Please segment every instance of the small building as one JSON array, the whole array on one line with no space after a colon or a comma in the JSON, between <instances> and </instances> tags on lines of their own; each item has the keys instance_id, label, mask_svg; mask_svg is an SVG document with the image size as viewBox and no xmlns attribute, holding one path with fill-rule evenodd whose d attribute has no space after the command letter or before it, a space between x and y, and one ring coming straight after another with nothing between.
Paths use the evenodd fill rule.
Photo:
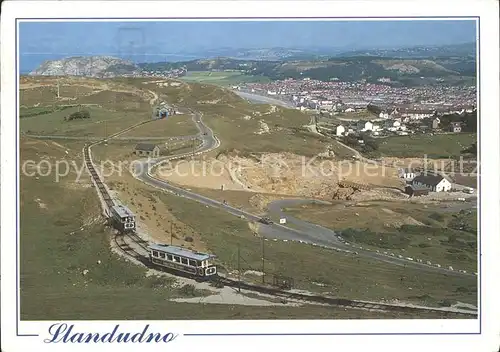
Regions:
<instances>
[{"instance_id":1,"label":"small building","mask_svg":"<svg viewBox=\"0 0 500 352\"><path fill-rule=\"evenodd\" d=\"M424 175L419 175L414 178L411 185L420 186L424 186L430 188L431 191L436 192L445 192L451 190L451 183L447 179L440 175L428 175L422 174Z\"/></svg>"},{"instance_id":2,"label":"small building","mask_svg":"<svg viewBox=\"0 0 500 352\"><path fill-rule=\"evenodd\" d=\"M388 113L384 111L382 111L381 113L380 111L379 118L388 119L389 117L389 113Z\"/></svg>"},{"instance_id":3,"label":"small building","mask_svg":"<svg viewBox=\"0 0 500 352\"><path fill-rule=\"evenodd\" d=\"M456 133L460 133L461 131L461 123L459 122L451 122L450 125L450 132Z\"/></svg>"},{"instance_id":4,"label":"small building","mask_svg":"<svg viewBox=\"0 0 500 352\"><path fill-rule=\"evenodd\" d=\"M373 130L373 123L369 121L359 121L356 126L357 128L357 130L364 131L369 131Z\"/></svg>"},{"instance_id":5,"label":"small building","mask_svg":"<svg viewBox=\"0 0 500 352\"><path fill-rule=\"evenodd\" d=\"M341 136L345 134L345 127L341 125L339 125L335 127L335 132L336 136Z\"/></svg>"},{"instance_id":6,"label":"small building","mask_svg":"<svg viewBox=\"0 0 500 352\"><path fill-rule=\"evenodd\" d=\"M414 179L416 175L414 170L406 168L402 168L404 169L399 169L399 171L398 173L399 177L404 179L405 180L409 181Z\"/></svg>"},{"instance_id":7,"label":"small building","mask_svg":"<svg viewBox=\"0 0 500 352\"><path fill-rule=\"evenodd\" d=\"M405 193L407 194L411 197L415 196L419 196L428 195L430 190L429 188L425 186L415 185L409 185L405 187Z\"/></svg>"},{"instance_id":8,"label":"small building","mask_svg":"<svg viewBox=\"0 0 500 352\"><path fill-rule=\"evenodd\" d=\"M141 143L136 145L135 150L135 154L139 156L146 156L150 157L155 158L159 157L160 150L158 146L153 144L145 143Z\"/></svg>"},{"instance_id":9,"label":"small building","mask_svg":"<svg viewBox=\"0 0 500 352\"><path fill-rule=\"evenodd\" d=\"M438 129L439 127L440 121L441 120L437 117L433 119L432 124L432 129Z\"/></svg>"}]
</instances>

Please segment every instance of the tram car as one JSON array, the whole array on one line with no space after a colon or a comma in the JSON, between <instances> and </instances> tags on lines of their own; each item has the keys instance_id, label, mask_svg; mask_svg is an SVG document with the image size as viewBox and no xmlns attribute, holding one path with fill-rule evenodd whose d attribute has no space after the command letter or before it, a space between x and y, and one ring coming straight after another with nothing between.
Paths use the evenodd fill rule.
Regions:
<instances>
[{"instance_id":1,"label":"tram car","mask_svg":"<svg viewBox=\"0 0 500 352\"><path fill-rule=\"evenodd\" d=\"M112 226L118 230L123 233L128 232L136 232L136 226L135 215L126 207L122 205L115 205L110 208L110 217Z\"/></svg>"},{"instance_id":2,"label":"tram car","mask_svg":"<svg viewBox=\"0 0 500 352\"><path fill-rule=\"evenodd\" d=\"M217 267L210 261L216 256L190 250L182 247L160 244L153 244L148 247L150 260L153 264L180 272L202 279L208 279L215 276L217 272Z\"/></svg>"}]
</instances>

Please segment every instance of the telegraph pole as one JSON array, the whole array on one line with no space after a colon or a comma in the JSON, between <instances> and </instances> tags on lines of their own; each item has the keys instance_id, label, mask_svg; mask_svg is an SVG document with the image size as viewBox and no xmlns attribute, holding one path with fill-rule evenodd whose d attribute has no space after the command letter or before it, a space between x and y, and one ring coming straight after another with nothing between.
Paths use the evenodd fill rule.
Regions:
<instances>
[{"instance_id":1,"label":"telegraph pole","mask_svg":"<svg viewBox=\"0 0 500 352\"><path fill-rule=\"evenodd\" d=\"M261 236L262 248L262 284L265 284L265 279L264 262L264 236Z\"/></svg>"},{"instance_id":2,"label":"telegraph pole","mask_svg":"<svg viewBox=\"0 0 500 352\"><path fill-rule=\"evenodd\" d=\"M238 291L240 294L241 290L241 279L240 256L240 245L238 242L237 253L237 263L238 269Z\"/></svg>"},{"instance_id":3,"label":"telegraph pole","mask_svg":"<svg viewBox=\"0 0 500 352\"><path fill-rule=\"evenodd\" d=\"M173 219L170 223L171 227L170 225L170 239L171 241L170 240L171 243L169 244L173 245Z\"/></svg>"}]
</instances>

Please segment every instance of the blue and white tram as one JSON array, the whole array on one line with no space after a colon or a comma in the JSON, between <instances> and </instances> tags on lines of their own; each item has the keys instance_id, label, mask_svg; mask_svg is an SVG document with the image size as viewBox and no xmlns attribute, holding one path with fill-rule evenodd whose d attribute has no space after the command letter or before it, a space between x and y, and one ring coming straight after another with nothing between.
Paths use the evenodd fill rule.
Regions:
<instances>
[{"instance_id":1,"label":"blue and white tram","mask_svg":"<svg viewBox=\"0 0 500 352\"><path fill-rule=\"evenodd\" d=\"M189 274L201 278L208 278L215 275L217 273L217 269L215 265L210 263L211 259L215 258L215 256L190 250L182 247L160 244L153 244L149 246L149 256L150 260L153 264Z\"/></svg>"}]
</instances>

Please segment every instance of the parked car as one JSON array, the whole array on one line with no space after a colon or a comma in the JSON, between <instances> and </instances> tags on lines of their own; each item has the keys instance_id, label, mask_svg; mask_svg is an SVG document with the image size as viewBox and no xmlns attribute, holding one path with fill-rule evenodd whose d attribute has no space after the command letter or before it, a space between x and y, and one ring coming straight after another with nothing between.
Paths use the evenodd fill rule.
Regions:
<instances>
[{"instance_id":1,"label":"parked car","mask_svg":"<svg viewBox=\"0 0 500 352\"><path fill-rule=\"evenodd\" d=\"M264 217L259 220L259 221L264 224L269 225L269 224L273 224L273 222L270 218L266 217Z\"/></svg>"}]
</instances>

